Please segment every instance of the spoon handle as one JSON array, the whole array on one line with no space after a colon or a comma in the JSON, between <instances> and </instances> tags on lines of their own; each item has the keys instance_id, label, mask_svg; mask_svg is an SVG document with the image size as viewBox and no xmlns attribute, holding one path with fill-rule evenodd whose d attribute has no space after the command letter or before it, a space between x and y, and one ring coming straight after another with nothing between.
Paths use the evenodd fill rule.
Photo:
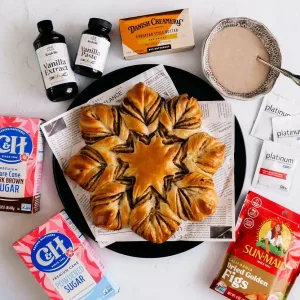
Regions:
<instances>
[{"instance_id":1,"label":"spoon handle","mask_svg":"<svg viewBox=\"0 0 300 300\"><path fill-rule=\"evenodd\" d=\"M300 75L296 75L290 72L289 71L282 68L277 67L267 62L259 56L257 56L257 58L258 60L266 65L267 65L280 73L281 73L286 76L293 80L296 84L300 86Z\"/></svg>"}]
</instances>

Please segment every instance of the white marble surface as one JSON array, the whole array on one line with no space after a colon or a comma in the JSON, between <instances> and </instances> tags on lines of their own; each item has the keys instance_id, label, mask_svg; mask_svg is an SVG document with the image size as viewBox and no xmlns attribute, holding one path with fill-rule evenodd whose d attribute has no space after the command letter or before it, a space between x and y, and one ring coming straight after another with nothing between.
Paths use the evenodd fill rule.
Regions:
<instances>
[{"instance_id":1,"label":"white marble surface","mask_svg":"<svg viewBox=\"0 0 300 300\"><path fill-rule=\"evenodd\" d=\"M130 0L132 1L60 0L42 1L36 0L0 0L0 109L1 115L15 115L41 117L47 120L65 111L71 102L53 103L47 100L32 44L37 35L36 22L48 18L53 21L55 29L66 36L71 56L73 59L82 30L86 29L89 17L101 17L113 22L112 45L106 66L105 73L130 65L148 63L160 63L181 68L202 77L200 51L202 42L211 27L220 19L231 16L246 16L264 22L278 39L283 53L283 66L300 74L300 58L299 54L300 42L300 2L296 0L275 1L271 0L206 0L164 1L158 0L146 1ZM228 243L206 243L185 253L173 257L158 259L141 259L124 256L105 249L99 251L121 288L120 294L114 299L138 300L163 299L223 299L219 295L208 288L219 268ZM13 250L12 243L43 222L63 207L58 196L54 183L51 164L52 156L48 147L46 147L43 177L41 211L33 216L0 212L0 298L5 300L18 299L43 300L47 297ZM119 18L170 10L185 7L191 8L196 45L193 51L130 61L123 60L117 22ZM247 169L241 200L250 188L254 170L262 142L250 136L249 132L262 100L247 102L231 101L243 131L247 148ZM287 197L257 189L256 191L277 201L299 212L300 208L299 197L300 185L295 182L291 194ZM287 79L281 77L275 87L275 91L289 98L299 98L300 89ZM300 283L298 279L288 299L299 299ZM92 80L77 76L80 90L84 89Z\"/></svg>"}]
</instances>

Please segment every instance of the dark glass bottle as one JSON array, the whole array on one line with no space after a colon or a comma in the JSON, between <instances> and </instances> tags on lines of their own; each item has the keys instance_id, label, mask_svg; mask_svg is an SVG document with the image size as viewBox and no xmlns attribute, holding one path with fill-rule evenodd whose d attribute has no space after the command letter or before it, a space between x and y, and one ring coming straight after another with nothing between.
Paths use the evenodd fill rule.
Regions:
<instances>
[{"instance_id":1,"label":"dark glass bottle","mask_svg":"<svg viewBox=\"0 0 300 300\"><path fill-rule=\"evenodd\" d=\"M52 23L50 20L45 20L38 23L37 26L40 33L33 44L36 51L37 56L45 86L47 96L52 102L61 101L70 99L76 96L78 92L78 88L73 71L70 64L70 60L64 36L54 31Z\"/></svg>"},{"instance_id":2,"label":"dark glass bottle","mask_svg":"<svg viewBox=\"0 0 300 300\"><path fill-rule=\"evenodd\" d=\"M101 77L104 69L104 67L109 50L111 40L108 34L111 30L112 24L106 20L95 18L91 18L88 25L88 29L83 32L79 46L74 64L74 72L88 77L97 78Z\"/></svg>"}]
</instances>

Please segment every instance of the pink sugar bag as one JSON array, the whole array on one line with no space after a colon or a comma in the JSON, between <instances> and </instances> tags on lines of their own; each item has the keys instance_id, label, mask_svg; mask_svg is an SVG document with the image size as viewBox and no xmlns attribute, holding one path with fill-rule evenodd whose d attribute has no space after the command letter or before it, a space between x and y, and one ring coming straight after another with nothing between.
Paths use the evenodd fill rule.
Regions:
<instances>
[{"instance_id":1,"label":"pink sugar bag","mask_svg":"<svg viewBox=\"0 0 300 300\"><path fill-rule=\"evenodd\" d=\"M40 203L40 191L43 155L43 141L40 129L41 119L35 118L27 118L0 116L0 211L9 211L23 213L34 213L39 211Z\"/></svg>"},{"instance_id":2,"label":"pink sugar bag","mask_svg":"<svg viewBox=\"0 0 300 300\"><path fill-rule=\"evenodd\" d=\"M26 236L15 242L13 246L25 264L48 295L50 299L55 300L101 300L108 299L117 294L119 289L113 282L96 253L68 216L64 210L51 218L45 223L34 230Z\"/></svg>"}]
</instances>

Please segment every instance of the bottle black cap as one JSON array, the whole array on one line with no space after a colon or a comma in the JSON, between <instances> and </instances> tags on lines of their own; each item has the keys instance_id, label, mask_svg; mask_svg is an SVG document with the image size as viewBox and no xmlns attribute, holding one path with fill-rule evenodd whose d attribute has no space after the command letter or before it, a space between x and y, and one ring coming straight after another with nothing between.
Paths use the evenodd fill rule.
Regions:
<instances>
[{"instance_id":1,"label":"bottle black cap","mask_svg":"<svg viewBox=\"0 0 300 300\"><path fill-rule=\"evenodd\" d=\"M112 24L110 22L103 19L95 18L91 18L89 21L88 26L89 28L94 27L100 26L105 28L110 31L112 27Z\"/></svg>"},{"instance_id":2,"label":"bottle black cap","mask_svg":"<svg viewBox=\"0 0 300 300\"><path fill-rule=\"evenodd\" d=\"M52 31L53 29L53 25L51 20L44 20L39 22L38 21L37 25L39 32L46 31Z\"/></svg>"}]
</instances>

